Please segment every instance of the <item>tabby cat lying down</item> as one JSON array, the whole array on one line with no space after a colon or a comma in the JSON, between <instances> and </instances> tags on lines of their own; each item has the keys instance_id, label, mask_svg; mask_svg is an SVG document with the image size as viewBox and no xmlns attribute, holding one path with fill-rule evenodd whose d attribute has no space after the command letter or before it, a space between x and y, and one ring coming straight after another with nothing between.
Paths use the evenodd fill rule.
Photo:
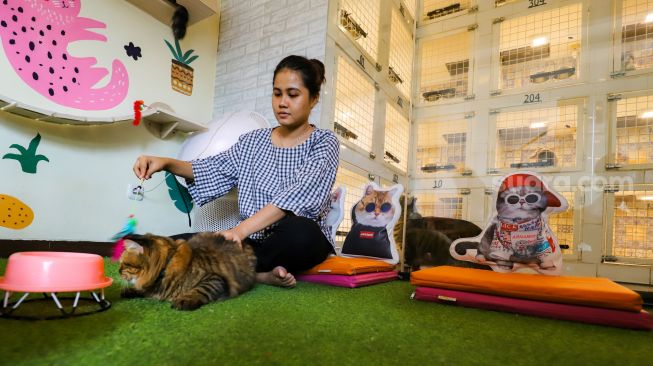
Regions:
<instances>
[{"instance_id":1,"label":"tabby cat lying down","mask_svg":"<svg viewBox=\"0 0 653 366\"><path fill-rule=\"evenodd\" d=\"M250 246L244 243L242 249L235 242L227 240L222 236L211 233L200 233L187 240L178 239L174 240L168 237L151 235L130 235L125 238L125 249L120 258L120 275L130 286L122 288L121 296L125 298L144 297L172 302L172 308L183 310L194 310L210 302L228 299L248 291L254 286L256 277L255 269L256 259Z\"/></svg>"}]
</instances>

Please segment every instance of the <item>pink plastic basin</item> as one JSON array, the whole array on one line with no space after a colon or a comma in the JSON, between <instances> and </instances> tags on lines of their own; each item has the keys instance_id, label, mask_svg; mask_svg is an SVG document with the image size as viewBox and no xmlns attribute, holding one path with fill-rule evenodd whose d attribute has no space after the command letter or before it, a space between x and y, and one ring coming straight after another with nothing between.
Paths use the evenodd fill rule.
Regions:
<instances>
[{"instance_id":1,"label":"pink plastic basin","mask_svg":"<svg viewBox=\"0 0 653 366\"><path fill-rule=\"evenodd\" d=\"M111 285L113 279L104 275L104 262L101 256L92 254L65 252L20 252L13 254L9 257L4 277L0 277L0 289L16 292L73 292L100 289Z\"/></svg>"}]
</instances>

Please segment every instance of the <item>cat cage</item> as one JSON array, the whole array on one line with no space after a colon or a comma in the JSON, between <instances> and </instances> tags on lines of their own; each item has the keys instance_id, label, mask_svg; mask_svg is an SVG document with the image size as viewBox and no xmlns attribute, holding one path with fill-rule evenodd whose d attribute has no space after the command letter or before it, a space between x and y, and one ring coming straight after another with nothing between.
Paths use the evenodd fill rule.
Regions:
<instances>
[{"instance_id":1,"label":"cat cage","mask_svg":"<svg viewBox=\"0 0 653 366\"><path fill-rule=\"evenodd\" d=\"M561 247L563 255L570 256L574 254L575 248L574 243L579 242L579 232L573 229L576 227L580 227L580 210L576 211L575 207L576 195L581 193L576 191L569 187L564 188L558 187L554 187L555 190L567 200L568 206L567 211L550 213L549 220L549 225L552 231L555 235Z\"/></svg>"},{"instance_id":2,"label":"cat cage","mask_svg":"<svg viewBox=\"0 0 653 366\"><path fill-rule=\"evenodd\" d=\"M374 126L375 90L374 82L357 66L347 56L339 55L337 59L335 90L334 125L334 130L341 140L353 145L368 153L372 152L373 126Z\"/></svg>"},{"instance_id":3,"label":"cat cage","mask_svg":"<svg viewBox=\"0 0 653 366\"><path fill-rule=\"evenodd\" d=\"M492 174L511 171L515 169L525 168L538 171L554 171L573 170L580 166L582 155L582 134L580 130L584 116L585 98L577 98L539 105L535 108L529 105L490 111L490 123L492 127L489 132L495 135L490 137L490 141L495 141L494 153L489 154L488 173Z\"/></svg>"},{"instance_id":4,"label":"cat cage","mask_svg":"<svg viewBox=\"0 0 653 366\"><path fill-rule=\"evenodd\" d=\"M342 186L346 188L346 193L344 203L344 217L336 233L337 246L340 247L344 241L347 234L350 230L352 225L351 210L354 205L362 198L364 193L363 189L371 180L369 174L360 169L341 162L336 177L336 181L334 185L334 189L337 187Z\"/></svg>"},{"instance_id":5,"label":"cat cage","mask_svg":"<svg viewBox=\"0 0 653 366\"><path fill-rule=\"evenodd\" d=\"M378 59L379 35L380 25L380 1L376 0L339 0L338 6L339 28L369 57L376 62Z\"/></svg>"},{"instance_id":6,"label":"cat cage","mask_svg":"<svg viewBox=\"0 0 653 366\"><path fill-rule=\"evenodd\" d=\"M399 9L393 7L391 18L390 43L389 52L388 71L388 78L398 89L405 99L410 99L412 84L412 73L414 45L412 22L407 20Z\"/></svg>"},{"instance_id":7,"label":"cat cage","mask_svg":"<svg viewBox=\"0 0 653 366\"><path fill-rule=\"evenodd\" d=\"M424 217L442 217L458 219L466 219L468 202L467 198L470 192L468 189L453 190L449 189L436 189L432 190L414 190L411 195L415 198L415 202L414 211Z\"/></svg>"},{"instance_id":8,"label":"cat cage","mask_svg":"<svg viewBox=\"0 0 653 366\"><path fill-rule=\"evenodd\" d=\"M614 60L613 65L614 71L614 75L622 75L625 73L636 73L640 71L650 69L653 65L653 0L615 0L614 43Z\"/></svg>"},{"instance_id":9,"label":"cat cage","mask_svg":"<svg viewBox=\"0 0 653 366\"><path fill-rule=\"evenodd\" d=\"M608 159L607 168L637 169L653 167L653 92L649 91L624 93L610 96L610 153Z\"/></svg>"},{"instance_id":10,"label":"cat cage","mask_svg":"<svg viewBox=\"0 0 653 366\"><path fill-rule=\"evenodd\" d=\"M471 0L423 0L422 15L422 19L425 21L437 21L459 15L466 14L472 9L473 9Z\"/></svg>"},{"instance_id":11,"label":"cat cage","mask_svg":"<svg viewBox=\"0 0 653 366\"><path fill-rule=\"evenodd\" d=\"M473 40L473 30L464 29L433 38L422 39L419 43L420 50L419 55L419 101L423 103L444 102L454 99L460 99L472 94L470 88L472 82L471 75Z\"/></svg>"},{"instance_id":12,"label":"cat cage","mask_svg":"<svg viewBox=\"0 0 653 366\"><path fill-rule=\"evenodd\" d=\"M619 262L641 264L653 264L653 184L632 184L614 189L606 189L605 199L606 203L606 246L603 259L607 262Z\"/></svg>"},{"instance_id":13,"label":"cat cage","mask_svg":"<svg viewBox=\"0 0 653 366\"><path fill-rule=\"evenodd\" d=\"M384 161L388 164L398 169L403 173L407 173L408 163L410 124L408 119L404 112L399 110L395 107L394 103L386 102L385 116Z\"/></svg>"},{"instance_id":14,"label":"cat cage","mask_svg":"<svg viewBox=\"0 0 653 366\"><path fill-rule=\"evenodd\" d=\"M580 75L579 71L582 33L582 4L578 2L548 10L539 11L508 19L498 18L494 20L495 26L494 38L498 43L498 54L494 54L494 70L498 70L494 84L498 89L496 93L508 90L537 88L569 83L577 81Z\"/></svg>"},{"instance_id":15,"label":"cat cage","mask_svg":"<svg viewBox=\"0 0 653 366\"><path fill-rule=\"evenodd\" d=\"M474 114L470 112L466 114L456 114L441 116L431 120L419 121L416 125L415 175L425 175L431 173L446 173L467 174L466 161L470 147L467 143L471 125Z\"/></svg>"}]
</instances>

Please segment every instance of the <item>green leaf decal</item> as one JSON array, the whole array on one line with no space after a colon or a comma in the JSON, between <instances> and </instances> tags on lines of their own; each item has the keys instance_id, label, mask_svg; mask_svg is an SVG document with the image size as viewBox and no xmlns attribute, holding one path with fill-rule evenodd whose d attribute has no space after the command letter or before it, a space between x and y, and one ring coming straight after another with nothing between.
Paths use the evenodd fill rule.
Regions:
<instances>
[{"instance_id":1,"label":"green leaf decal","mask_svg":"<svg viewBox=\"0 0 653 366\"><path fill-rule=\"evenodd\" d=\"M171 52L173 56L176 60L181 62L180 58L177 54L177 53L172 45L166 40L164 40L164 41L168 47Z\"/></svg>"},{"instance_id":2,"label":"green leaf decal","mask_svg":"<svg viewBox=\"0 0 653 366\"><path fill-rule=\"evenodd\" d=\"M197 55L191 56L195 50L191 49L185 52L182 51L180 44L178 39L175 39L175 45L173 46L169 41L164 39L164 41L169 49L174 59L178 61L183 64L188 65L200 56Z\"/></svg>"},{"instance_id":3,"label":"green leaf decal","mask_svg":"<svg viewBox=\"0 0 653 366\"><path fill-rule=\"evenodd\" d=\"M9 153L4 155L2 159L10 159L17 160L20 164L23 172L31 174L35 174L37 170L37 164L41 161L49 162L49 159L43 155L37 155L36 151L41 140L41 136L38 132L37 135L31 140L27 149L21 145L13 144L9 147L17 150L20 154Z\"/></svg>"},{"instance_id":4,"label":"green leaf decal","mask_svg":"<svg viewBox=\"0 0 653 366\"><path fill-rule=\"evenodd\" d=\"M177 209L184 213L188 213L192 210L193 206L192 199L187 189L178 183L174 175L169 173L167 173L165 180L168 187L168 192L170 197L173 201Z\"/></svg>"}]
</instances>

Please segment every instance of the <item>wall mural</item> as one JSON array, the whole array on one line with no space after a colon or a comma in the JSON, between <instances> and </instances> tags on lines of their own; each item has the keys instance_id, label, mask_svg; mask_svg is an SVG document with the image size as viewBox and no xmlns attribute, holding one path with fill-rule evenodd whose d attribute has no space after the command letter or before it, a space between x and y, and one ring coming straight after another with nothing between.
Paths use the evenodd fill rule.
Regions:
<instances>
[{"instance_id":1,"label":"wall mural","mask_svg":"<svg viewBox=\"0 0 653 366\"><path fill-rule=\"evenodd\" d=\"M9 147L15 149L19 152L18 154L12 153L5 154L1 159L12 159L17 160L20 164L23 172L31 174L35 174L37 169L37 164L41 161L49 162L49 159L45 155L36 154L36 151L41 140L41 135L38 133L30 142L27 148L17 144L13 144Z\"/></svg>"},{"instance_id":2,"label":"wall mural","mask_svg":"<svg viewBox=\"0 0 653 366\"><path fill-rule=\"evenodd\" d=\"M85 110L105 110L115 107L123 101L127 94L129 83L127 70L119 60L113 59L111 80L106 86L99 88L93 87L108 74L108 69L94 66L97 58L91 57L78 58L70 55L67 50L69 43L77 41L97 41L106 42L107 37L88 30L88 28L105 28L106 24L90 18L78 17L82 0L3 0L0 4L0 35L5 53L15 71L27 85L48 99L60 105Z\"/></svg>"},{"instance_id":3,"label":"wall mural","mask_svg":"<svg viewBox=\"0 0 653 366\"><path fill-rule=\"evenodd\" d=\"M136 62L142 56L140 47L134 45L133 42L129 42L129 44L124 46L124 48L128 57L132 57Z\"/></svg>"},{"instance_id":4,"label":"wall mural","mask_svg":"<svg viewBox=\"0 0 653 366\"><path fill-rule=\"evenodd\" d=\"M168 41L164 39L173 56L171 68L171 83L172 89L181 93L190 96L192 93L194 69L188 65L199 57L198 55L191 56L194 51L193 48L183 53L180 45L179 40L175 38L175 47Z\"/></svg>"},{"instance_id":5,"label":"wall mural","mask_svg":"<svg viewBox=\"0 0 653 366\"><path fill-rule=\"evenodd\" d=\"M16 230L23 229L31 224L34 218L34 214L31 208L18 199L8 195L0 194L0 226Z\"/></svg>"}]
</instances>

